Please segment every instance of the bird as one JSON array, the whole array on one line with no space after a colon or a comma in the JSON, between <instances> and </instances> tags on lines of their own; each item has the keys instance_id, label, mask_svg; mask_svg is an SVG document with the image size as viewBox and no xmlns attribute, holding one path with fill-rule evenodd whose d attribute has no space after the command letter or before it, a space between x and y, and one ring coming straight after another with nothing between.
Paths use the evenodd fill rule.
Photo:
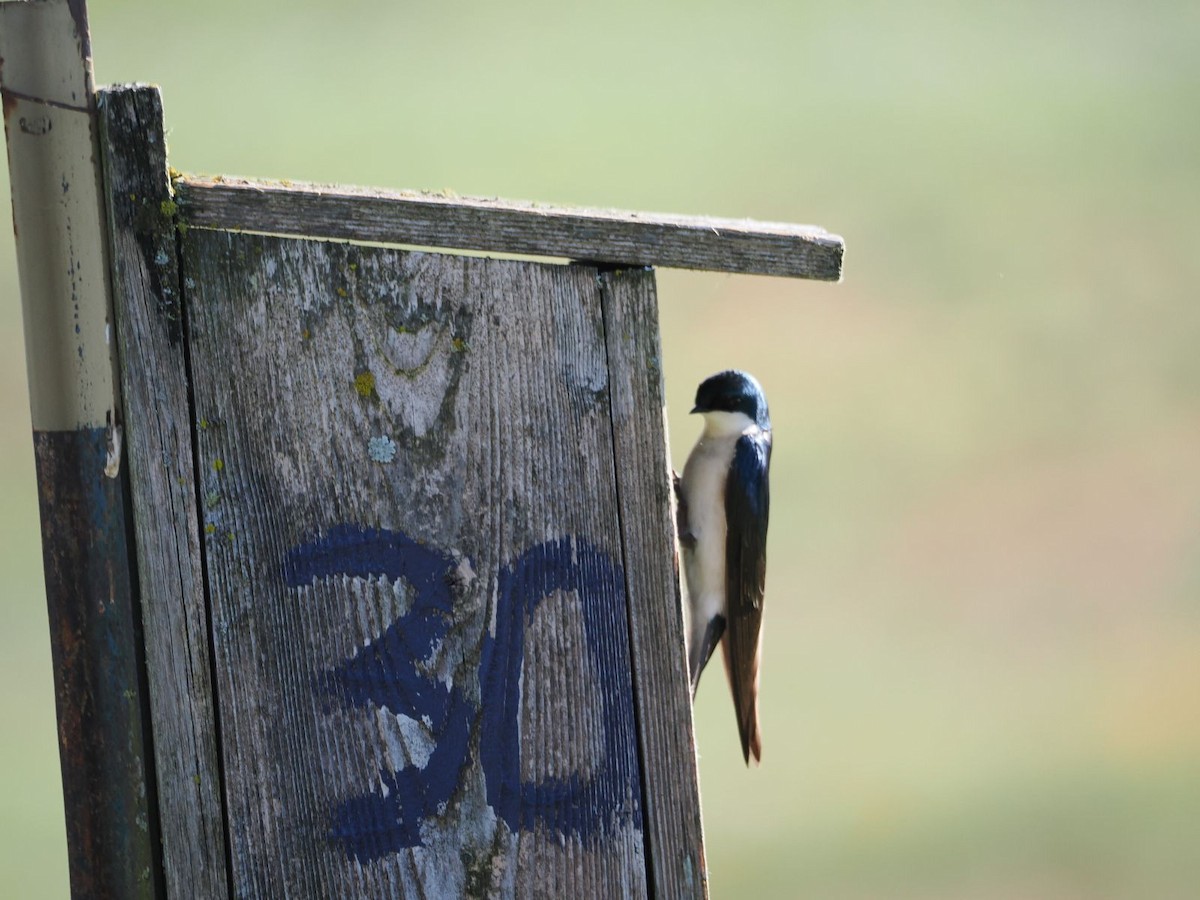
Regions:
<instances>
[{"instance_id":1,"label":"bird","mask_svg":"<svg viewBox=\"0 0 1200 900\"><path fill-rule=\"evenodd\" d=\"M675 484L678 506L678 525L687 593L686 614L688 665L693 700L702 673L718 643L723 642L723 655L732 695L745 762L761 763L761 745L758 702L769 502L769 470L772 446L772 431L766 397L759 382L746 372L731 369L712 375L699 384L691 413L703 415L704 427Z\"/></svg>"}]
</instances>

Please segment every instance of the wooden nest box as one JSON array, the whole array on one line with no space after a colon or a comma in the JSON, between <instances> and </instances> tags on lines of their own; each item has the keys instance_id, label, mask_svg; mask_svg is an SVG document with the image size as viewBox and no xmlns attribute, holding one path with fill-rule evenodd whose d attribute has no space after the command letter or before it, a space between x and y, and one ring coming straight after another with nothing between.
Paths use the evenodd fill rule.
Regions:
<instances>
[{"instance_id":1,"label":"wooden nest box","mask_svg":"<svg viewBox=\"0 0 1200 900\"><path fill-rule=\"evenodd\" d=\"M839 279L842 240L812 227L567 209L445 197L168 175L160 97L156 87L94 89L81 2L0 4L0 56L30 370L73 883L76 895L207 897L415 896L704 897L707 889L680 606L654 277L655 265ZM399 249L400 245L585 260L568 264Z\"/></svg>"}]
</instances>

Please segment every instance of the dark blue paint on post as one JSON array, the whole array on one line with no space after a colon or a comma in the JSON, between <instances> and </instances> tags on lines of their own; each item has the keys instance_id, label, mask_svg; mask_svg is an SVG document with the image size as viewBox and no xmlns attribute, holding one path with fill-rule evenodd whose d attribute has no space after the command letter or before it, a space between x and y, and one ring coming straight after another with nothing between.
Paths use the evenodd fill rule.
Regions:
<instances>
[{"instance_id":1,"label":"dark blue paint on post","mask_svg":"<svg viewBox=\"0 0 1200 900\"><path fill-rule=\"evenodd\" d=\"M457 564L453 556L417 542L399 532L339 524L324 537L290 550L284 564L285 581L295 588L332 575L401 578L413 588L413 605L375 640L323 676L321 684L351 707L377 706L425 721L437 741L426 766L379 773L386 790L357 796L336 806L330 833L351 857L364 862L420 844L422 821L439 816L457 788L470 757L472 722L479 719L478 760L486 778L487 801L513 832L539 824L562 835L577 834L585 840L635 819L640 826L641 790L635 739L623 572L604 552L577 538L564 538L532 547L498 573L494 634L483 634L479 675L482 710L477 710L457 687L449 688L419 671L416 664L428 658L447 633L453 608L452 577ZM576 592L583 611L587 647L603 691L604 757L586 781L580 774L536 783L521 782L519 730L521 673L526 623L545 597L557 591Z\"/></svg>"},{"instance_id":2,"label":"dark blue paint on post","mask_svg":"<svg viewBox=\"0 0 1200 900\"><path fill-rule=\"evenodd\" d=\"M106 427L62 431L34 431L34 447L38 478L44 567L54 674L72 896L152 897L156 894L153 763L149 758L148 725L138 613L125 506L125 472L112 479L103 474L109 445Z\"/></svg>"}]
</instances>

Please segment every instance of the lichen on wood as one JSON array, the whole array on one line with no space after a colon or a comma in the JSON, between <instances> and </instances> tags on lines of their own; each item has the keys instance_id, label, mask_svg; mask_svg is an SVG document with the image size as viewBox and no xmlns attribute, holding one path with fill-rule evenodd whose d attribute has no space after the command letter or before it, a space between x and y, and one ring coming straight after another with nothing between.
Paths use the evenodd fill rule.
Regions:
<instances>
[{"instance_id":1,"label":"lichen on wood","mask_svg":"<svg viewBox=\"0 0 1200 900\"><path fill-rule=\"evenodd\" d=\"M642 791L604 323L597 272L586 268L488 260L193 229L182 239L184 272L197 286L188 296L196 417L223 427L197 429L199 459L221 461L219 506L201 510L212 530L206 560L214 629L235 894L251 897L339 894L349 884L368 895L525 896L549 889L570 896L646 896L647 888ZM353 274L345 297L327 286ZM296 342L296 321L305 321L309 339Z\"/></svg>"}]
</instances>

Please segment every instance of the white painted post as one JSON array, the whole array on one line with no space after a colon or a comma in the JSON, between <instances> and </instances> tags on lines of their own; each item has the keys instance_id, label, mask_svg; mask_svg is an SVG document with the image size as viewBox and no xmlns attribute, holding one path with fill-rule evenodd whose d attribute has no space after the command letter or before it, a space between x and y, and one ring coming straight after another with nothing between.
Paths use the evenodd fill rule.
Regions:
<instances>
[{"instance_id":1,"label":"white painted post","mask_svg":"<svg viewBox=\"0 0 1200 900\"><path fill-rule=\"evenodd\" d=\"M126 526L126 481L120 469L120 429L96 111L86 12L84 0L26 0L0 3L0 75L25 332L57 706L72 894L77 897L154 897L158 892L152 770L147 754L144 681L137 625L136 593Z\"/></svg>"}]
</instances>

